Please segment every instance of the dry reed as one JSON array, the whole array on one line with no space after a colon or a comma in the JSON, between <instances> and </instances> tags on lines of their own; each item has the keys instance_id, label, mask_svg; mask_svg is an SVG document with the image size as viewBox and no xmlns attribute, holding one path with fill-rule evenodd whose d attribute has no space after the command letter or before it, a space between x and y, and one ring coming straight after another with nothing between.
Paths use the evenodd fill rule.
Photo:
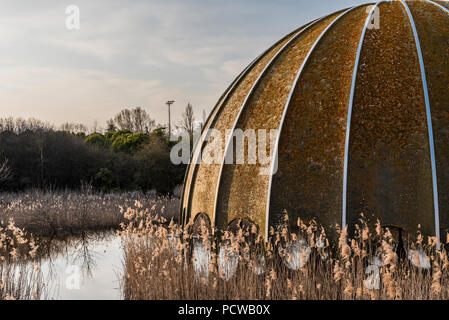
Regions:
<instances>
[{"instance_id":1,"label":"dry reed","mask_svg":"<svg viewBox=\"0 0 449 320\"><path fill-rule=\"evenodd\" d=\"M38 300L46 295L46 289L41 272L39 263L34 260L38 247L32 238L28 237L22 229L17 228L11 220L5 228L0 228L0 300Z\"/></svg>"},{"instance_id":2,"label":"dry reed","mask_svg":"<svg viewBox=\"0 0 449 320\"><path fill-rule=\"evenodd\" d=\"M238 227L222 234L208 229L204 222L200 227L201 233L197 233L191 224L183 228L164 219L154 219L153 209L144 209L140 204L123 212L127 222L122 225L121 235L125 250L124 263L125 271L122 283L124 299L206 299L309 300L378 300L449 299L449 262L446 249L437 250L437 242L433 237L424 242L424 237L418 232L415 242L405 238L407 242L399 243L396 231L381 227L379 222L370 228L363 218L349 237L347 229L338 230L339 238L332 247L326 236L325 230L313 222L306 224L300 221L294 232L290 229L271 230L269 242L265 244L255 227L242 227L242 222L238 223Z\"/></svg>"},{"instance_id":3,"label":"dry reed","mask_svg":"<svg viewBox=\"0 0 449 320\"><path fill-rule=\"evenodd\" d=\"M95 192L90 189L86 189L81 192L67 191L53 191L45 192L37 190L20 193L2 193L0 199L0 226L5 227L10 219L14 220L17 226L36 236L58 236L62 237L76 235L89 231L102 231L118 229L123 221L123 216L120 212L121 207L133 207L135 202L138 201L148 207L156 206L160 211L164 206L167 217L176 217L178 208L178 198L160 197L153 194L145 194L138 192L104 194Z\"/></svg>"}]
</instances>

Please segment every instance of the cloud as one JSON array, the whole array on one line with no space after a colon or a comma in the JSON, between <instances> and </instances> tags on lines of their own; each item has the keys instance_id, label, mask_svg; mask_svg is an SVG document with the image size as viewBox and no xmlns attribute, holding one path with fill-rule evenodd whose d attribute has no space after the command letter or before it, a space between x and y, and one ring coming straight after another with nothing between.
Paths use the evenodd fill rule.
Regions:
<instances>
[{"instance_id":1,"label":"cloud","mask_svg":"<svg viewBox=\"0 0 449 320\"><path fill-rule=\"evenodd\" d=\"M284 0L277 1L235 0L224 1L204 0L128 0L76 0L69 3L50 0L36 2L14 1L3 2L0 14L0 67L0 100L2 104L0 115L32 116L58 123L69 121L81 121L89 124L95 119L102 123L122 108L133 106L147 106L158 122L167 122L164 102L168 99L175 99L174 112L175 121L188 101L193 104L197 117L201 117L202 110L210 111L221 94L242 69L258 55L281 37L304 23L324 14L347 6L356 0L325 0L321 2ZM70 31L65 28L65 7L69 4L79 5L82 25L80 31Z\"/></svg>"},{"instance_id":2,"label":"cloud","mask_svg":"<svg viewBox=\"0 0 449 320\"><path fill-rule=\"evenodd\" d=\"M66 121L77 122L84 122L87 114L91 120L97 119L101 120L106 119L125 106L149 106L149 96L157 96L161 99L165 95L158 80L142 81L118 77L112 74L88 70L79 70L75 72L69 69L65 70L49 68L38 68L20 67L18 68L6 68L0 75L0 95L2 99L2 106L8 110L8 115L17 116L43 118L43 115L51 115L52 120L45 117L45 120L51 120L59 124ZM16 106L14 109L9 106Z\"/></svg>"}]
</instances>

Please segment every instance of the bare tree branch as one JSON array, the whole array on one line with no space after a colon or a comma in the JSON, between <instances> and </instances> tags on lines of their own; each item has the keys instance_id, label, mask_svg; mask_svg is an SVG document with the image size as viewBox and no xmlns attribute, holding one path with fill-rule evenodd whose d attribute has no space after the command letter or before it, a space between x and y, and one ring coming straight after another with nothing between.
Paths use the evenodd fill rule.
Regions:
<instances>
[{"instance_id":1,"label":"bare tree branch","mask_svg":"<svg viewBox=\"0 0 449 320\"><path fill-rule=\"evenodd\" d=\"M108 129L117 128L121 130L126 130L137 133L142 132L150 133L155 126L155 121L151 117L144 109L138 107L132 110L128 109L124 109L119 113L112 119L108 121Z\"/></svg>"},{"instance_id":2,"label":"bare tree branch","mask_svg":"<svg viewBox=\"0 0 449 320\"><path fill-rule=\"evenodd\" d=\"M178 127L184 130L188 133L190 137L192 137L194 132L194 119L195 121L192 104L188 103L182 115L182 119Z\"/></svg>"}]
</instances>

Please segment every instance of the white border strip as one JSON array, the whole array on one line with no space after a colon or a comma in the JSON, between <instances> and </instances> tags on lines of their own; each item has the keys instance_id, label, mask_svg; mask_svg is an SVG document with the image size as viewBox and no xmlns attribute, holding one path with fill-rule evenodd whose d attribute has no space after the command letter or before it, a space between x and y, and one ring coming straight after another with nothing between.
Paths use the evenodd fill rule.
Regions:
<instances>
[{"instance_id":1,"label":"white border strip","mask_svg":"<svg viewBox=\"0 0 449 320\"><path fill-rule=\"evenodd\" d=\"M326 16L312 22L293 37L277 52L259 75L257 79L250 90L243 103L233 125L233 132L234 132L239 120L241 115L253 93L259 84L261 79L267 72L277 59L291 43L297 39L301 35L308 30L314 25L330 16ZM214 202L213 223L215 226L216 220L216 214L218 201L218 197L224 165L230 144L232 140L232 134L226 142L226 146L223 155L223 160L220 166L220 171L217 183Z\"/></svg>"},{"instance_id":2,"label":"white border strip","mask_svg":"<svg viewBox=\"0 0 449 320\"><path fill-rule=\"evenodd\" d=\"M355 90L358 71L359 63L363 46L363 44L368 26L376 9L382 1L379 1L374 5L367 18L359 41L358 49L354 65L352 81L350 94L350 98L348 106L347 119L345 142L344 161L343 178L342 211L342 227L345 228L347 224L347 193L348 171L349 152L350 134L353 107Z\"/></svg>"},{"instance_id":3,"label":"white border strip","mask_svg":"<svg viewBox=\"0 0 449 320\"><path fill-rule=\"evenodd\" d=\"M435 226L435 234L436 238L440 241L440 228L439 213L438 194L437 177L436 168L435 153L434 142L430 104L425 68L418 34L412 14L407 4L402 0L400 0L407 12L413 31L420 65L425 101L427 117L430 151L432 174L433 188L434 204ZM440 249L440 245L438 242L438 249Z\"/></svg>"},{"instance_id":4,"label":"white border strip","mask_svg":"<svg viewBox=\"0 0 449 320\"><path fill-rule=\"evenodd\" d=\"M280 123L278 134L275 145L274 150L269 179L268 191L267 192L266 213L265 236L265 240L268 240L269 227L270 207L271 200L272 182L273 177L274 173L275 164L277 163L278 159L277 155L279 146L280 138L282 132L283 126L291 99L295 90L300 77L307 63L315 49L321 40L324 36L329 30L338 20L349 12L359 7L358 5L357 7L353 7L347 10L341 14L333 21L326 28L317 39L309 51L298 71L287 100L284 109Z\"/></svg>"}]
</instances>

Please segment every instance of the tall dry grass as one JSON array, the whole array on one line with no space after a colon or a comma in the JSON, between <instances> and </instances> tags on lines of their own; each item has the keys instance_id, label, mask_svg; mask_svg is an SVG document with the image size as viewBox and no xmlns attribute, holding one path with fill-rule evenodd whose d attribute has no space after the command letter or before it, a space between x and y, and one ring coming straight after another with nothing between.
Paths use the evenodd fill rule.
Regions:
<instances>
[{"instance_id":1,"label":"tall dry grass","mask_svg":"<svg viewBox=\"0 0 449 320\"><path fill-rule=\"evenodd\" d=\"M88 241L93 233L98 231L117 230L124 221L123 213L124 207L135 208L143 205L154 209L154 214L163 215L167 218L177 217L178 213L179 199L175 197L163 197L152 194L145 194L138 192L102 194L94 192L87 188L80 192L66 191L43 191L35 190L19 193L0 193L0 300L9 299L18 299L23 300L49 298L51 290L45 283L40 267L41 258L58 249L54 237L66 241L73 239Z\"/></svg>"},{"instance_id":2,"label":"tall dry grass","mask_svg":"<svg viewBox=\"0 0 449 320\"><path fill-rule=\"evenodd\" d=\"M103 194L95 192L91 189L87 188L80 192L68 191L48 191L32 190L20 193L0 193L0 226L5 227L10 219L14 220L17 226L36 236L66 236L77 235L89 231L104 231L119 228L124 219L120 208L134 207L134 203L138 201L148 207L154 206L160 210L164 207L167 217L177 217L178 209L178 199L137 192Z\"/></svg>"},{"instance_id":3,"label":"tall dry grass","mask_svg":"<svg viewBox=\"0 0 449 320\"><path fill-rule=\"evenodd\" d=\"M298 221L296 230L281 228L277 231L272 229L266 246L255 227L244 226L240 221L234 229L218 236L217 231L213 236L204 223L196 227L189 225L184 228L164 219L154 220L153 210L138 205L123 212L127 222L122 225L121 236L124 242L124 277L122 283L124 299L227 299L294 300L298 299L313 300L372 300L449 299L449 262L446 249L437 250L437 241L433 238L425 238L418 232L414 239L401 237L405 242L400 243L394 229L382 228L379 222L371 229L362 218L351 238L346 230L338 230L339 239L333 247L328 241L325 230L314 223L308 224Z\"/></svg>"},{"instance_id":4,"label":"tall dry grass","mask_svg":"<svg viewBox=\"0 0 449 320\"><path fill-rule=\"evenodd\" d=\"M24 231L16 227L11 220L6 228L0 227L0 300L38 300L47 295L46 287L41 272L39 263L34 260L38 247L32 238L28 237Z\"/></svg>"}]
</instances>

